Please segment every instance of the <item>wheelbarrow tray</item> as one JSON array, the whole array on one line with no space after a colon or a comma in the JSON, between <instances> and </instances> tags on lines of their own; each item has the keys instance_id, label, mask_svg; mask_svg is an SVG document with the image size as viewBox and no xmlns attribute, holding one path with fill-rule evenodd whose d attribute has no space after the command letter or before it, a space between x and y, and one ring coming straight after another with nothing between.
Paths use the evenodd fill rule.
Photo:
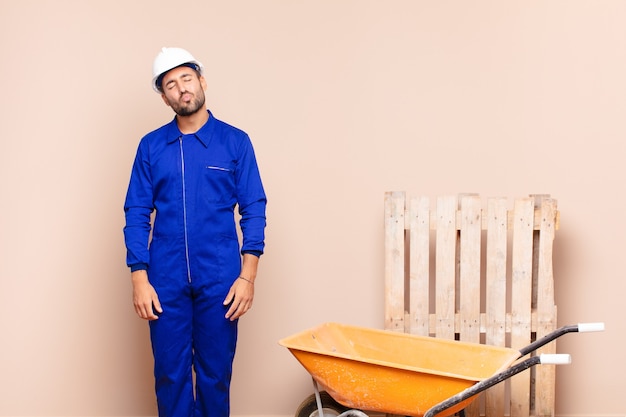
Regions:
<instances>
[{"instance_id":1,"label":"wheelbarrow tray","mask_svg":"<svg viewBox=\"0 0 626 417\"><path fill-rule=\"evenodd\" d=\"M421 416L433 406L455 395L469 387L506 369L520 357L520 351L509 348L434 338L333 323L326 323L280 340L279 344L287 348L318 383L338 402L350 408L396 415ZM447 416L466 407L475 396L446 411Z\"/></svg>"}]
</instances>

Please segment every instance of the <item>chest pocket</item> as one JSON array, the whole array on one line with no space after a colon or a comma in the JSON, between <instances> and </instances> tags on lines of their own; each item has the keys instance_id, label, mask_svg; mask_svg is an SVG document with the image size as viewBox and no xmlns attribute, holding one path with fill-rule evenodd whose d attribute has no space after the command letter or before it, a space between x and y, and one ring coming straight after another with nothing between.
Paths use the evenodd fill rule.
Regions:
<instances>
[{"instance_id":1,"label":"chest pocket","mask_svg":"<svg viewBox=\"0 0 626 417\"><path fill-rule=\"evenodd\" d=\"M216 203L227 203L232 202L235 198L236 193L235 184L235 164L229 161L210 161L205 163L203 171L206 189L203 191L203 195L207 202Z\"/></svg>"}]
</instances>

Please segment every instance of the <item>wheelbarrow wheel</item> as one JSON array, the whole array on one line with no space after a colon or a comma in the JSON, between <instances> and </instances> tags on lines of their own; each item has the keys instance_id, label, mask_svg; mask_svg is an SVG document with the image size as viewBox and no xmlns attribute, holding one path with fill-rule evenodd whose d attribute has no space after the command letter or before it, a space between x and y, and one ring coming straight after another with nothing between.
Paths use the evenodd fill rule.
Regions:
<instances>
[{"instance_id":1,"label":"wheelbarrow wheel","mask_svg":"<svg viewBox=\"0 0 626 417\"><path fill-rule=\"evenodd\" d=\"M335 417L348 410L348 408L340 404L336 401L325 391L321 391L320 396L324 417ZM302 402L295 413L295 417L320 417L315 394L312 394Z\"/></svg>"}]
</instances>

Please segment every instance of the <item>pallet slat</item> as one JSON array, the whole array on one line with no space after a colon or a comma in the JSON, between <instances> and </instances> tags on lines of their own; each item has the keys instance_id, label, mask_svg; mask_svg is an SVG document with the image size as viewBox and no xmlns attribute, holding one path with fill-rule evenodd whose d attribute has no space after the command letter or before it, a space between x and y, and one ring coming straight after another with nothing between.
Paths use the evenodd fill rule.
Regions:
<instances>
[{"instance_id":1,"label":"pallet slat","mask_svg":"<svg viewBox=\"0 0 626 417\"><path fill-rule=\"evenodd\" d=\"M537 266L537 293L542 295L536 298L537 321L536 338L541 338L556 329L556 311L554 303L554 288L552 259L553 251L553 243L555 232L555 221L556 201L544 198L541 202L541 227L537 242L536 262ZM534 405L535 413L538 417L552 417L555 404L555 366L543 366L535 369L535 386L541 389L536 389L534 397L535 401ZM556 353L556 343L551 343L540 349L537 353Z\"/></svg>"},{"instance_id":2,"label":"pallet slat","mask_svg":"<svg viewBox=\"0 0 626 417\"><path fill-rule=\"evenodd\" d=\"M531 318L533 257L534 203L532 198L516 199L514 206L513 240L512 255L511 294L511 315L512 319L511 332L511 346L527 346L531 341ZM530 372L523 372L511 378L511 417L530 416Z\"/></svg>"},{"instance_id":3,"label":"pallet slat","mask_svg":"<svg viewBox=\"0 0 626 417\"><path fill-rule=\"evenodd\" d=\"M460 294L459 312L460 320L459 339L467 342L480 343L480 322L481 278L480 274L481 246L481 202L479 196L465 195L460 200L461 225L459 241L459 260L458 286ZM479 402L475 401L466 408L465 413L467 417L474 417L480 414Z\"/></svg>"},{"instance_id":4,"label":"pallet slat","mask_svg":"<svg viewBox=\"0 0 626 417\"><path fill-rule=\"evenodd\" d=\"M505 346L507 329L506 322L507 256L507 247L508 227L506 198L492 198L488 200L487 219L486 265L485 292L485 343L496 346ZM505 384L499 384L489 389L485 394L485 403L486 415L493 416L505 416Z\"/></svg>"},{"instance_id":5,"label":"pallet slat","mask_svg":"<svg viewBox=\"0 0 626 417\"><path fill-rule=\"evenodd\" d=\"M385 292L387 299L385 306L385 328L389 330L400 331L404 331L404 215L405 207L404 200L405 198L404 193L398 192L393 193L388 193L385 198Z\"/></svg>"},{"instance_id":6,"label":"pallet slat","mask_svg":"<svg viewBox=\"0 0 626 417\"><path fill-rule=\"evenodd\" d=\"M429 336L430 288L430 258L429 254L430 240L430 216L429 208L430 202L427 197L411 199L410 210L410 236L409 277L410 281L409 310L410 322L409 333L425 336Z\"/></svg>"},{"instance_id":7,"label":"pallet slat","mask_svg":"<svg viewBox=\"0 0 626 417\"><path fill-rule=\"evenodd\" d=\"M436 257L435 271L437 279L435 284L436 302L435 308L436 318L436 337L453 340L455 336L455 308L456 290L455 286L456 278L456 239L457 235L456 222L456 197L438 197L437 204Z\"/></svg>"},{"instance_id":8,"label":"pallet slat","mask_svg":"<svg viewBox=\"0 0 626 417\"><path fill-rule=\"evenodd\" d=\"M460 316L461 320L459 332L460 340L476 343L480 343L480 311L481 289L480 281L481 237L481 202L478 196L465 196L460 200L461 212L460 253L459 286L460 294Z\"/></svg>"}]
</instances>

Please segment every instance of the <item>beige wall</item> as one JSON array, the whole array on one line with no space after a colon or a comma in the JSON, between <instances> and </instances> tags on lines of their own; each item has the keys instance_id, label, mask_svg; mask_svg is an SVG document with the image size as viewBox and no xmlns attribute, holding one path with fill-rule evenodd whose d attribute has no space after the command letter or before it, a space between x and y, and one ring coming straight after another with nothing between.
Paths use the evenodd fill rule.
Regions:
<instances>
[{"instance_id":1,"label":"beige wall","mask_svg":"<svg viewBox=\"0 0 626 417\"><path fill-rule=\"evenodd\" d=\"M122 202L139 137L173 117L150 88L151 62L161 46L184 46L207 65L209 106L217 116L248 131L254 141L270 201L267 252L262 261L254 310L243 320L233 383L233 415L292 415L301 400L312 391L308 375L276 340L326 320L381 328L383 319L383 192L394 189L432 197L473 191L485 196L524 196L530 193L549 193L558 199L562 217L555 248L556 289L560 324L605 320L606 333L568 336L559 343L559 351L572 353L574 364L558 369L557 412L558 416L624 416L623 311L626 196L624 190L626 83L626 3L620 0L514 1L474 1L242 0L236 1L0 0L1 94L0 113L0 341L0 416L155 416L147 327L131 308L129 275L124 263Z\"/></svg>"}]
</instances>

